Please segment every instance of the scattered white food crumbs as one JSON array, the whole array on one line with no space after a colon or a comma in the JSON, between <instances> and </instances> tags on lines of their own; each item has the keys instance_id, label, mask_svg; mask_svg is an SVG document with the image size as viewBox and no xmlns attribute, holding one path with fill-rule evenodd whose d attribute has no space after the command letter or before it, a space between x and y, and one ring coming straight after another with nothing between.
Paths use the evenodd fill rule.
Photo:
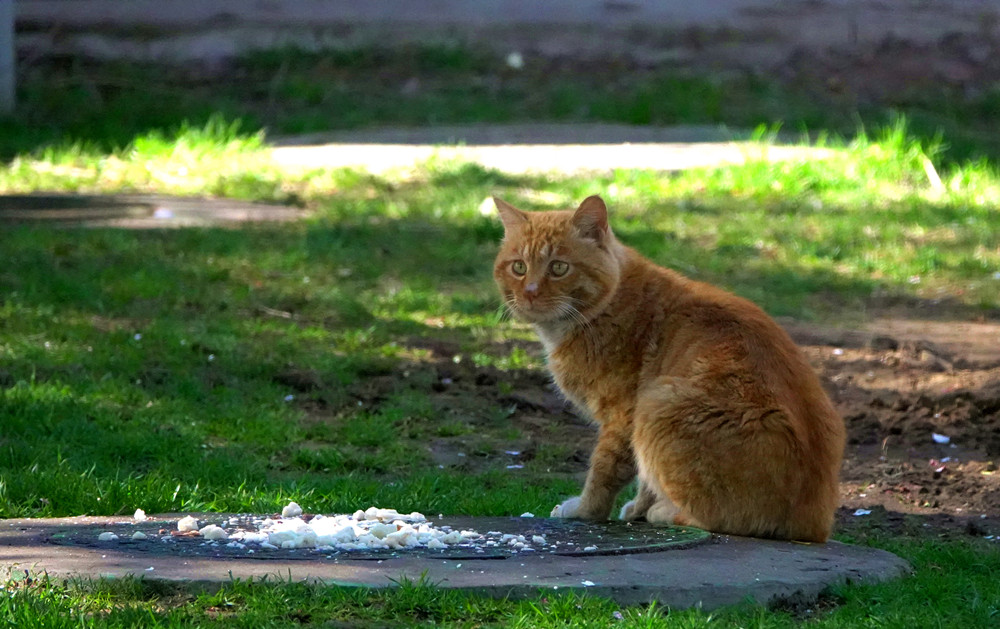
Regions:
<instances>
[{"instance_id":1,"label":"scattered white food crumbs","mask_svg":"<svg viewBox=\"0 0 1000 629\"><path fill-rule=\"evenodd\" d=\"M289 518L301 516L303 512L302 508L296 503L292 501L282 509L281 514L283 518Z\"/></svg>"},{"instance_id":2,"label":"scattered white food crumbs","mask_svg":"<svg viewBox=\"0 0 1000 629\"><path fill-rule=\"evenodd\" d=\"M138 541L147 539L147 535L140 531L135 531L131 537L132 540Z\"/></svg>"},{"instance_id":3,"label":"scattered white food crumbs","mask_svg":"<svg viewBox=\"0 0 1000 629\"><path fill-rule=\"evenodd\" d=\"M199 530L199 532L206 540L228 540L229 536L225 530L216 525L209 525Z\"/></svg>"},{"instance_id":4,"label":"scattered white food crumbs","mask_svg":"<svg viewBox=\"0 0 1000 629\"><path fill-rule=\"evenodd\" d=\"M133 515L133 519L137 522L143 522L148 519L145 512L141 509L137 509Z\"/></svg>"},{"instance_id":5,"label":"scattered white food crumbs","mask_svg":"<svg viewBox=\"0 0 1000 629\"><path fill-rule=\"evenodd\" d=\"M447 545L439 540L435 538L428 541L427 544L427 548L434 549L443 549L447 547Z\"/></svg>"},{"instance_id":6,"label":"scattered white food crumbs","mask_svg":"<svg viewBox=\"0 0 1000 629\"><path fill-rule=\"evenodd\" d=\"M935 443L942 444L948 444L950 441L950 437L940 434L936 433L932 433L932 438Z\"/></svg>"},{"instance_id":7,"label":"scattered white food crumbs","mask_svg":"<svg viewBox=\"0 0 1000 629\"><path fill-rule=\"evenodd\" d=\"M117 535L112 532L102 532L98 537L98 541L116 541L119 539Z\"/></svg>"},{"instance_id":8,"label":"scattered white food crumbs","mask_svg":"<svg viewBox=\"0 0 1000 629\"><path fill-rule=\"evenodd\" d=\"M836 356L840 356L844 354L844 350L841 348L836 348L832 350L832 354Z\"/></svg>"},{"instance_id":9,"label":"scattered white food crumbs","mask_svg":"<svg viewBox=\"0 0 1000 629\"><path fill-rule=\"evenodd\" d=\"M532 538L532 543L542 545L546 544L546 539L544 536L538 535L534 535Z\"/></svg>"},{"instance_id":10,"label":"scattered white food crumbs","mask_svg":"<svg viewBox=\"0 0 1000 629\"><path fill-rule=\"evenodd\" d=\"M260 545L261 548L269 550L277 550L279 546L276 546L268 542L262 542Z\"/></svg>"},{"instance_id":11,"label":"scattered white food crumbs","mask_svg":"<svg viewBox=\"0 0 1000 629\"><path fill-rule=\"evenodd\" d=\"M149 571L153 571L155 568L152 566L149 567L144 570Z\"/></svg>"},{"instance_id":12,"label":"scattered white food crumbs","mask_svg":"<svg viewBox=\"0 0 1000 629\"><path fill-rule=\"evenodd\" d=\"M583 549L586 552L590 552L598 550L598 546L588 546Z\"/></svg>"},{"instance_id":13,"label":"scattered white food crumbs","mask_svg":"<svg viewBox=\"0 0 1000 629\"><path fill-rule=\"evenodd\" d=\"M591 587L596 585L595 583L589 580L585 580L580 583L586 587Z\"/></svg>"},{"instance_id":14,"label":"scattered white food crumbs","mask_svg":"<svg viewBox=\"0 0 1000 629\"><path fill-rule=\"evenodd\" d=\"M859 508L852 514L855 516L865 516L870 514L872 510L870 510Z\"/></svg>"},{"instance_id":15,"label":"scattered white food crumbs","mask_svg":"<svg viewBox=\"0 0 1000 629\"><path fill-rule=\"evenodd\" d=\"M198 530L198 520L192 516L187 516L178 521L177 526L177 530L183 532L194 531Z\"/></svg>"},{"instance_id":16,"label":"scattered white food crumbs","mask_svg":"<svg viewBox=\"0 0 1000 629\"><path fill-rule=\"evenodd\" d=\"M520 515L520 517L525 518L531 518L535 517L533 513L529 512L525 512Z\"/></svg>"}]
</instances>

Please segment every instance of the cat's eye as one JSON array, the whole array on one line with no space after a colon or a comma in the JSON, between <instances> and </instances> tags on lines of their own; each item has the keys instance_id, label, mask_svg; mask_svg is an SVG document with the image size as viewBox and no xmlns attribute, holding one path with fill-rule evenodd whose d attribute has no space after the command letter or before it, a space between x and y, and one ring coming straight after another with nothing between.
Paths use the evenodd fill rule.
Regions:
<instances>
[{"instance_id":1,"label":"cat's eye","mask_svg":"<svg viewBox=\"0 0 1000 629\"><path fill-rule=\"evenodd\" d=\"M514 274L518 276L522 276L526 274L527 268L526 263L520 260L512 262L511 269Z\"/></svg>"},{"instance_id":2,"label":"cat's eye","mask_svg":"<svg viewBox=\"0 0 1000 629\"><path fill-rule=\"evenodd\" d=\"M561 261L554 261L550 266L551 274L555 277L559 277L564 276L568 272L569 268L569 264L565 262Z\"/></svg>"}]
</instances>

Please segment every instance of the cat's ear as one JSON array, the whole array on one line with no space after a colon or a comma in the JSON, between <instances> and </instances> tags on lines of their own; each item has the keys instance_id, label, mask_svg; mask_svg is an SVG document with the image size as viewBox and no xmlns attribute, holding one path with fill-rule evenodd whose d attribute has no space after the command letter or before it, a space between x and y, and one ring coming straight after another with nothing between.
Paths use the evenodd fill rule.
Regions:
<instances>
[{"instance_id":1,"label":"cat's ear","mask_svg":"<svg viewBox=\"0 0 1000 629\"><path fill-rule=\"evenodd\" d=\"M492 197L501 219L507 232L513 231L519 228L529 221L527 214L504 201L496 197Z\"/></svg>"},{"instance_id":2,"label":"cat's ear","mask_svg":"<svg viewBox=\"0 0 1000 629\"><path fill-rule=\"evenodd\" d=\"M576 211L572 220L573 224L577 229L581 237L594 240L599 244L604 244L609 234L609 229L606 205L601 197L594 195L585 199Z\"/></svg>"}]
</instances>

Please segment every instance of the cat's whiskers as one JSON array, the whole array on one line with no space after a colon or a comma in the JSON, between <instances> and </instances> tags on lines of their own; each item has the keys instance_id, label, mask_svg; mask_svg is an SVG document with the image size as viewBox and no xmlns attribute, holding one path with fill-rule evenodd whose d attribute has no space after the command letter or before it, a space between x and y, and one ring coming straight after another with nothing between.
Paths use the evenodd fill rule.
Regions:
<instances>
[{"instance_id":1,"label":"cat's whiskers","mask_svg":"<svg viewBox=\"0 0 1000 629\"><path fill-rule=\"evenodd\" d=\"M500 320L501 322L513 317L515 310L516 302L515 298L512 296L503 301L501 305L502 310Z\"/></svg>"},{"instance_id":2,"label":"cat's whiskers","mask_svg":"<svg viewBox=\"0 0 1000 629\"><path fill-rule=\"evenodd\" d=\"M583 301L569 296L566 296L561 298L557 305L557 310L560 314L576 323L585 334L591 330L592 326L591 321L580 312L573 302L583 304Z\"/></svg>"}]
</instances>

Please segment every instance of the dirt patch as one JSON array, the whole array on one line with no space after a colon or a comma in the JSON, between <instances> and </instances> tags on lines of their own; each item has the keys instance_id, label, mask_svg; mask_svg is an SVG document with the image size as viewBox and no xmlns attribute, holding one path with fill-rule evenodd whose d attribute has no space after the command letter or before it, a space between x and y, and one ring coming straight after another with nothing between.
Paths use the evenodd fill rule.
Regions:
<instances>
[{"instance_id":1,"label":"dirt patch","mask_svg":"<svg viewBox=\"0 0 1000 629\"><path fill-rule=\"evenodd\" d=\"M791 333L803 346L848 425L848 442L842 476L843 507L837 517L841 532L873 527L892 533L987 536L1000 534L1000 473L995 462L1000 461L1000 325L985 323L926 322L886 320L870 325L868 330L847 332L806 326L790 326Z\"/></svg>"}]
</instances>

